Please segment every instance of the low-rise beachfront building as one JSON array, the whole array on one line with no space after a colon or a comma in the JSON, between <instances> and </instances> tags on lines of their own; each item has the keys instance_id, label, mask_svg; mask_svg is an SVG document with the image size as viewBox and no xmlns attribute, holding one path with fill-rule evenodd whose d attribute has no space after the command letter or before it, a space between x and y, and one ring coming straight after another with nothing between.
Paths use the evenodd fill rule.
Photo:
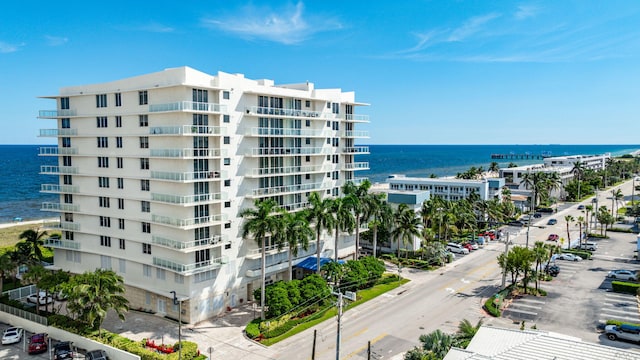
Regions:
<instances>
[{"instance_id":1,"label":"low-rise beachfront building","mask_svg":"<svg viewBox=\"0 0 640 360\"><path fill-rule=\"evenodd\" d=\"M528 174L539 172L548 174L553 173L558 173L561 182L561 186L551 191L550 196L560 198L565 197L564 188L574 177L573 166L548 166L544 164L534 164L530 165L527 165L509 168L499 169L500 178L504 178L506 186L511 189L513 194L524 195L526 192L527 196L531 196L531 190L524 182L524 177Z\"/></svg>"},{"instance_id":2,"label":"low-rise beachfront building","mask_svg":"<svg viewBox=\"0 0 640 360\"><path fill-rule=\"evenodd\" d=\"M429 191L431 197L439 197L445 200L457 201L469 197L472 193L476 193L482 200L488 200L495 197L499 197L500 190L504 185L504 181L500 179L490 179L472 180L452 178L426 178L408 177L404 175L390 175L387 181L389 184L389 191L412 191L416 190L423 191Z\"/></svg>"},{"instance_id":3,"label":"low-rise beachfront building","mask_svg":"<svg viewBox=\"0 0 640 360\"><path fill-rule=\"evenodd\" d=\"M368 133L356 129L356 125L368 122L368 116L356 114L356 108L365 104L356 101L354 92L344 92L339 89L316 89L313 83L276 85L273 80L251 80L240 74L218 73L212 76L185 66L107 83L62 88L58 95L45 97L56 101L56 109L40 111L39 118L56 120L56 128L41 130L40 136L56 138L57 146L40 148L40 155L58 157L58 166L42 166L41 173L57 176L58 183L42 184L42 192L59 194L59 202L42 204L42 210L60 212L59 238L47 240L46 246L54 248L55 265L74 274L99 268L111 269L123 276L131 308L142 309L177 318L178 310L172 303L174 290L182 300L182 319L197 323L253 298L253 291L261 286L261 250L254 239L243 239L241 211L254 205L255 199L274 199L283 210L294 211L307 207L309 194L319 192L323 197L340 196L342 186L349 181L360 183L355 172L368 169L368 163L356 162L356 155L369 153L367 146L356 146L356 140L368 138ZM316 254L319 245L323 256L346 258L355 252L353 235L341 234L338 249L334 249L333 235L325 232L319 244L313 239L307 250L299 248L294 264ZM288 248L279 249L267 240L266 274L268 283L287 278Z\"/></svg>"},{"instance_id":4,"label":"low-rise beachfront building","mask_svg":"<svg viewBox=\"0 0 640 360\"><path fill-rule=\"evenodd\" d=\"M611 157L610 153L605 154L595 155L573 155L567 156L549 157L544 159L544 165L548 167L565 167L567 166L573 168L578 161L584 169L588 169L596 171L601 171L605 169L608 161Z\"/></svg>"}]
</instances>

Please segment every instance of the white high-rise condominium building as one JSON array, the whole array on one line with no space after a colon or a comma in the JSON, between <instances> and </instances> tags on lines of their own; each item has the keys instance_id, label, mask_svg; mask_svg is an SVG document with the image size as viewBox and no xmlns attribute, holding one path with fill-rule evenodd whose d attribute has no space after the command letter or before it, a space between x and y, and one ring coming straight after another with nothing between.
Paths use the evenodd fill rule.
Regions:
<instances>
[{"instance_id":1,"label":"white high-rise condominium building","mask_svg":"<svg viewBox=\"0 0 640 360\"><path fill-rule=\"evenodd\" d=\"M368 164L354 161L357 154L368 153L368 148L354 144L358 138L368 138L367 133L355 129L357 123L368 123L368 116L355 114L355 107L366 104L356 102L354 93L333 89L315 89L312 83L277 85L271 80L250 80L239 74L218 73L215 77L184 66L108 83L61 88L59 95L45 97L56 101L56 110L40 111L39 118L56 120L56 128L41 130L40 135L57 138L57 147L41 147L40 155L58 157L58 166L43 166L40 172L58 176L58 184L42 184L42 192L59 194L59 202L43 204L42 209L60 213L60 225L52 231L61 233L61 238L47 239L47 245L55 248L55 265L74 274L104 268L113 270L124 277L131 308L149 310L176 318L179 310L172 303L174 290L182 300L183 320L197 322L209 318L252 298L253 290L261 286L260 249L253 239L241 239L243 220L238 214L259 199L273 198L283 209L294 211L306 207L309 194L318 191L324 196L341 196L341 186L348 181L360 182L355 171L369 168ZM268 282L286 279L288 248L269 247L266 268ZM355 252L353 235L344 234L336 251L332 240L320 242L321 249L327 257L337 251L342 258ZM299 249L297 261L317 253L315 238L307 250Z\"/></svg>"}]
</instances>

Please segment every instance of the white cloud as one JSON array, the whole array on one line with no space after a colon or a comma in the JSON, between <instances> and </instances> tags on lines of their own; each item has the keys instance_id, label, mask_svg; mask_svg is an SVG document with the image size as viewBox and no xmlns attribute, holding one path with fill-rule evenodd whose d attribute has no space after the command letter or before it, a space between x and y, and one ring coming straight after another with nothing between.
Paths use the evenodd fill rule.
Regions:
<instances>
[{"instance_id":1,"label":"white cloud","mask_svg":"<svg viewBox=\"0 0 640 360\"><path fill-rule=\"evenodd\" d=\"M168 26L158 23L152 22L147 24L139 26L137 29L142 31L158 33L168 33L173 32L176 30L172 27Z\"/></svg>"},{"instance_id":2,"label":"white cloud","mask_svg":"<svg viewBox=\"0 0 640 360\"><path fill-rule=\"evenodd\" d=\"M49 46L59 46L67 43L68 42L68 38L64 37L59 37L55 36L45 35L45 38Z\"/></svg>"},{"instance_id":3,"label":"white cloud","mask_svg":"<svg viewBox=\"0 0 640 360\"><path fill-rule=\"evenodd\" d=\"M447 41L462 41L471 36L477 33L483 29L484 25L495 19L499 17L500 15L496 13L492 13L482 16L474 17L466 21L463 25L458 28L453 30L448 37Z\"/></svg>"},{"instance_id":4,"label":"white cloud","mask_svg":"<svg viewBox=\"0 0 640 360\"><path fill-rule=\"evenodd\" d=\"M242 13L236 15L219 18L202 18L202 24L206 27L218 29L249 39L262 39L285 44L294 44L302 42L318 32L340 29L342 25L337 21L329 17L316 18L304 16L303 12L304 8L303 2L299 2L294 6L288 6L283 9L257 8L250 6L243 9Z\"/></svg>"},{"instance_id":5,"label":"white cloud","mask_svg":"<svg viewBox=\"0 0 640 360\"><path fill-rule=\"evenodd\" d=\"M1 41L0 42L0 53L10 53L18 51L22 47L26 44L23 43L19 44L12 44Z\"/></svg>"},{"instance_id":6,"label":"white cloud","mask_svg":"<svg viewBox=\"0 0 640 360\"><path fill-rule=\"evenodd\" d=\"M514 16L518 20L523 20L528 18L535 17L539 12L539 8L538 8L534 6L520 5L517 10Z\"/></svg>"}]
</instances>

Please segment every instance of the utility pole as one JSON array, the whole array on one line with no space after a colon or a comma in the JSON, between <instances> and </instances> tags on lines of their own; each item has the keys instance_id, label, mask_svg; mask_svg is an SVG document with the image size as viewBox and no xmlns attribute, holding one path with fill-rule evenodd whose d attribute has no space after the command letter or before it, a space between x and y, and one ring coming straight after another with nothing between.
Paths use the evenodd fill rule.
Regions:
<instances>
[{"instance_id":1,"label":"utility pole","mask_svg":"<svg viewBox=\"0 0 640 360\"><path fill-rule=\"evenodd\" d=\"M502 278L501 289L504 289L506 284L506 274L507 256L509 249L509 241L510 243L509 237L510 233L508 231L506 234L507 236L505 242L504 258L503 269Z\"/></svg>"},{"instance_id":2,"label":"utility pole","mask_svg":"<svg viewBox=\"0 0 640 360\"><path fill-rule=\"evenodd\" d=\"M370 360L371 358L371 341L368 341L367 350L367 360Z\"/></svg>"},{"instance_id":3,"label":"utility pole","mask_svg":"<svg viewBox=\"0 0 640 360\"><path fill-rule=\"evenodd\" d=\"M316 344L317 333L317 329L314 329L313 341L312 350L312 355L311 359L314 360L315 360Z\"/></svg>"},{"instance_id":4,"label":"utility pole","mask_svg":"<svg viewBox=\"0 0 640 360\"><path fill-rule=\"evenodd\" d=\"M336 360L340 360L340 353L341 331L341 320L343 309L343 296L352 301L356 301L356 296L355 292L346 291L344 295L339 290L337 293L332 291L332 295L338 295L337 307L338 306L337 323L337 327L336 350Z\"/></svg>"}]
</instances>

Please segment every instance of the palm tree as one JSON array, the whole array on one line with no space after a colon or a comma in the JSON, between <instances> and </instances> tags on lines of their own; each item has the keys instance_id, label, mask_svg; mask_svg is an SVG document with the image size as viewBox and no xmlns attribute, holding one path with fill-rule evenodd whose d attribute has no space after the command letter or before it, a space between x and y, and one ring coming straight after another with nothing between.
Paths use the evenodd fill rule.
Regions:
<instances>
[{"instance_id":1,"label":"palm tree","mask_svg":"<svg viewBox=\"0 0 640 360\"><path fill-rule=\"evenodd\" d=\"M398 259L400 259L401 240L405 246L413 243L413 239L420 236L420 231L421 223L420 218L416 216L415 212L405 204L400 204L398 207L394 217L395 219L395 225L392 234L398 243Z\"/></svg>"},{"instance_id":2,"label":"palm tree","mask_svg":"<svg viewBox=\"0 0 640 360\"><path fill-rule=\"evenodd\" d=\"M339 232L342 231L351 233L351 232L355 226L355 219L352 213L352 204L344 198L336 198L331 201L330 208L335 217L334 218L333 228L335 236L334 243L335 250L334 259L337 263L338 259Z\"/></svg>"},{"instance_id":3,"label":"palm tree","mask_svg":"<svg viewBox=\"0 0 640 360\"><path fill-rule=\"evenodd\" d=\"M320 240L322 231L325 229L329 229L333 228L334 218L331 212L331 199L321 199L319 192L313 192L308 198L310 205L307 213L309 221L313 223L316 231L317 251L317 272L319 275L321 268L320 264L321 256L321 244Z\"/></svg>"},{"instance_id":4,"label":"palm tree","mask_svg":"<svg viewBox=\"0 0 640 360\"><path fill-rule=\"evenodd\" d=\"M566 222L567 240L568 238L567 249L571 248L570 247L570 245L571 241L569 227L570 229L570 224L575 221L574 217L570 215L566 215L564 218L564 219Z\"/></svg>"},{"instance_id":5,"label":"palm tree","mask_svg":"<svg viewBox=\"0 0 640 360\"><path fill-rule=\"evenodd\" d=\"M615 217L617 213L616 212L617 203L624 198L624 196L622 192L619 188L615 190L611 190L612 198L612 215Z\"/></svg>"},{"instance_id":6,"label":"palm tree","mask_svg":"<svg viewBox=\"0 0 640 360\"><path fill-rule=\"evenodd\" d=\"M24 274L22 278L25 283L30 284L36 285L36 294L39 294L40 290L39 284L42 278L46 276L47 272L44 267L40 264L36 264L29 266L28 270ZM36 313L39 314L40 304L38 298L36 305Z\"/></svg>"},{"instance_id":7,"label":"palm tree","mask_svg":"<svg viewBox=\"0 0 640 360\"><path fill-rule=\"evenodd\" d=\"M288 259L289 275L289 280L293 280L292 271L292 262L293 256L298 256L298 248L301 246L305 251L308 250L309 240L314 237L314 233L310 226L307 214L303 211L292 213L286 212L282 215L281 228L279 234L288 245L289 249Z\"/></svg>"},{"instance_id":8,"label":"palm tree","mask_svg":"<svg viewBox=\"0 0 640 360\"><path fill-rule=\"evenodd\" d=\"M377 236L379 227L388 227L391 222L393 211L386 201L384 200L385 196L384 194L373 194L369 204L369 208L372 219L369 224L369 228L373 231L372 237L373 247L373 257L375 258L377 254Z\"/></svg>"},{"instance_id":9,"label":"palm tree","mask_svg":"<svg viewBox=\"0 0 640 360\"><path fill-rule=\"evenodd\" d=\"M498 172L499 170L499 165L496 161L490 163L488 170L492 172Z\"/></svg>"},{"instance_id":10,"label":"palm tree","mask_svg":"<svg viewBox=\"0 0 640 360\"><path fill-rule=\"evenodd\" d=\"M438 329L428 334L424 334L419 337L419 340L422 344L423 349L432 354L437 359L443 359L447 353L450 349L453 343L453 337L450 335L445 333Z\"/></svg>"},{"instance_id":11,"label":"palm tree","mask_svg":"<svg viewBox=\"0 0 640 360\"><path fill-rule=\"evenodd\" d=\"M0 257L0 294L2 294L3 290L3 285L5 277L8 273L10 273L16 268L16 264L13 262L11 258L10 253L3 253Z\"/></svg>"},{"instance_id":12,"label":"palm tree","mask_svg":"<svg viewBox=\"0 0 640 360\"><path fill-rule=\"evenodd\" d=\"M538 294L539 285L540 279L540 275L542 271L542 264L546 259L548 255L547 249L544 243L540 241L536 241L532 250L534 255L534 258L536 262L535 268L536 274L536 294Z\"/></svg>"},{"instance_id":13,"label":"palm tree","mask_svg":"<svg viewBox=\"0 0 640 360\"><path fill-rule=\"evenodd\" d=\"M47 231L40 232L32 229L28 229L21 233L19 238L23 240L28 244L31 249L31 253L37 260L41 261L43 258L41 247L44 245L44 240L43 238L47 235Z\"/></svg>"},{"instance_id":14,"label":"palm tree","mask_svg":"<svg viewBox=\"0 0 640 360\"><path fill-rule=\"evenodd\" d=\"M584 172L584 166L582 162L578 161L576 161L573 166L572 170L571 170L577 178L578 182L578 196L577 201L580 201L581 197L580 189L581 181L581 177Z\"/></svg>"},{"instance_id":15,"label":"palm tree","mask_svg":"<svg viewBox=\"0 0 640 360\"><path fill-rule=\"evenodd\" d=\"M360 242L360 227L362 221L366 222L370 216L369 207L371 200L368 192L371 186L371 182L368 180L364 180L359 186L355 186L351 181L347 182L343 187L343 192L353 212L355 219L355 254L354 259L358 259L359 246Z\"/></svg>"},{"instance_id":16,"label":"palm tree","mask_svg":"<svg viewBox=\"0 0 640 360\"><path fill-rule=\"evenodd\" d=\"M582 228L586 223L586 221L584 217L583 216L579 216L576 221L578 226L579 226L579 245L582 245L582 241L583 235ZM586 237L585 238L586 240Z\"/></svg>"},{"instance_id":17,"label":"palm tree","mask_svg":"<svg viewBox=\"0 0 640 360\"><path fill-rule=\"evenodd\" d=\"M587 205L585 206L586 218L586 222L585 224L586 228L585 232L588 234L590 233L589 228L589 227L591 220L589 216L592 211L593 213L594 208L593 205Z\"/></svg>"},{"instance_id":18,"label":"palm tree","mask_svg":"<svg viewBox=\"0 0 640 360\"><path fill-rule=\"evenodd\" d=\"M253 235L254 239L261 248L261 319L265 320L265 298L266 276L266 247L267 235L278 230L279 220L276 216L278 210L276 202L272 199L261 200L257 199L254 203L255 208L248 208L241 211L240 216L246 219L242 228L242 237L246 239L249 235Z\"/></svg>"},{"instance_id":19,"label":"palm tree","mask_svg":"<svg viewBox=\"0 0 640 360\"><path fill-rule=\"evenodd\" d=\"M458 325L458 330L454 337L457 347L466 348L472 339L479 330L483 324L483 320L484 319L480 318L476 325L472 325L470 321L464 318Z\"/></svg>"}]
</instances>

